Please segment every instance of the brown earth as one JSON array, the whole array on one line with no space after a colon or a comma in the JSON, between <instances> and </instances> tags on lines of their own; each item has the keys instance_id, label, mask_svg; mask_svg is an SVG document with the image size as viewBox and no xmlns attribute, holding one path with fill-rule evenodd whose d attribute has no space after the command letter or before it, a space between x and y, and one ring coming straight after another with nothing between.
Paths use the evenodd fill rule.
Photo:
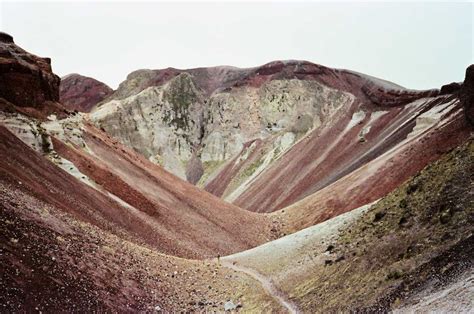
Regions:
<instances>
[{"instance_id":1,"label":"brown earth","mask_svg":"<svg viewBox=\"0 0 474 314\"><path fill-rule=\"evenodd\" d=\"M0 312L51 312L64 311L73 312L106 311L134 312L183 311L223 311L225 302L232 300L249 310L256 309L251 306L257 304L278 311L282 308L248 277L220 267L213 262L187 260L158 253L156 249L126 240L124 234L116 235L67 213L63 209L42 201L23 185L6 183L1 179L0 186L0 297Z\"/></svg>"},{"instance_id":2,"label":"brown earth","mask_svg":"<svg viewBox=\"0 0 474 314\"><path fill-rule=\"evenodd\" d=\"M293 78L316 81L356 96L350 108L344 108L331 120L309 133L252 181L248 188L237 197L233 205L176 177L87 122L87 115L73 115L59 103L59 79L52 72L49 60L32 55L17 47L8 35L0 33L0 98L1 119L9 126L0 126L0 311L159 311L221 311L227 299L240 303L244 311L282 311L286 298L275 299L268 291L277 290L270 281L266 288L247 275L220 267L216 257L242 251L244 255L259 251L260 247L245 251L286 233L291 233L324 221L383 197L381 201L344 228L325 255L330 257L322 264L293 265L292 250L280 252L290 264L283 273L294 272L291 278L278 284L291 303L306 311L317 309L331 311L349 310L372 311L387 310L406 297L405 290L417 289L439 272L448 274L471 266L473 205L472 188L473 145L469 127L472 73L469 69L460 90L440 95L437 90L414 91L346 70L331 69L304 61L279 61L249 69L222 67L185 70L194 75L199 88L209 94L219 89L230 89L240 86L258 86L270 80ZM256 140L245 144L256 147L242 164L237 157L231 160L206 188L221 196L234 184L236 175L258 165L262 154L273 143ZM163 70L141 70L133 73L109 98L123 98L151 86L162 84L184 71L170 68ZM271 256L262 255L259 268L276 267ZM42 139L42 150L28 146L28 138ZM202 165L195 164L189 174L195 181ZM73 118L79 121L74 128L60 122ZM251 212L237 206L259 212L282 210L270 215ZM402 183L439 157L439 161L433 163L407 182ZM297 254L315 254L310 260L321 252L310 251ZM67 161L72 163L69 169L61 169ZM468 141L459 149L443 154Z\"/></svg>"},{"instance_id":3,"label":"brown earth","mask_svg":"<svg viewBox=\"0 0 474 314\"><path fill-rule=\"evenodd\" d=\"M95 105L110 95L113 91L109 86L95 79L77 74L69 74L61 79L60 87L59 89L60 101L67 109L82 112L90 112Z\"/></svg>"},{"instance_id":4,"label":"brown earth","mask_svg":"<svg viewBox=\"0 0 474 314\"><path fill-rule=\"evenodd\" d=\"M51 59L47 58L42 58L27 52L16 45L11 36L6 34L0 37L0 95L5 101L22 108L27 107L35 108L41 112L48 112L50 107L62 107L57 103L59 100L59 77L52 72L51 65Z\"/></svg>"}]
</instances>

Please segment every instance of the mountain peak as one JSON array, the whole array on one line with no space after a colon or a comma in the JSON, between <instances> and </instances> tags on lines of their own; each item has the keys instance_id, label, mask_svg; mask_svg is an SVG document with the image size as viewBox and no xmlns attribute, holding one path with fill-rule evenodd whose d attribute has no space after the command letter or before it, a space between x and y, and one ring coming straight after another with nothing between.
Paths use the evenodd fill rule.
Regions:
<instances>
[{"instance_id":1,"label":"mountain peak","mask_svg":"<svg viewBox=\"0 0 474 314\"><path fill-rule=\"evenodd\" d=\"M66 108L83 112L88 112L98 103L110 95L113 91L109 86L93 78L81 75L76 73L65 75L61 80L60 89L60 99Z\"/></svg>"}]
</instances>

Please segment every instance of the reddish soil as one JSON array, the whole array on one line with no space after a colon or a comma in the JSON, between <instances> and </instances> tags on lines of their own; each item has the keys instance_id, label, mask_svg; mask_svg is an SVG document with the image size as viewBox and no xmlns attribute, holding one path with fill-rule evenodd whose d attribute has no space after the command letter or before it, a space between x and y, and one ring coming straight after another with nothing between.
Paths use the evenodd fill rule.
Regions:
<instances>
[{"instance_id":1,"label":"reddish soil","mask_svg":"<svg viewBox=\"0 0 474 314\"><path fill-rule=\"evenodd\" d=\"M0 312L140 312L156 312L160 309L166 312L223 311L225 301L230 299L241 302L246 306L250 302L261 304L271 304L271 298L266 296L260 287L247 277L205 261L192 261L160 254L156 250L144 247L77 219L72 215L65 213L63 209L41 201L23 186L5 183L2 176L0 186Z\"/></svg>"},{"instance_id":2,"label":"reddish soil","mask_svg":"<svg viewBox=\"0 0 474 314\"><path fill-rule=\"evenodd\" d=\"M93 107L112 93L113 91L109 86L95 79L77 74L71 74L61 79L60 87L59 91L61 103L69 110L76 110L82 112L90 112Z\"/></svg>"},{"instance_id":3,"label":"reddish soil","mask_svg":"<svg viewBox=\"0 0 474 314\"><path fill-rule=\"evenodd\" d=\"M382 197L394 189L420 170L426 165L438 159L441 155L462 144L469 138L470 134L462 113L458 112L449 116L449 122L438 128L430 130L415 140L400 146L388 154L383 155L370 161L344 177L285 209L283 213L278 211L278 215L283 215L290 225L290 230L300 230L331 218L353 209L372 202Z\"/></svg>"},{"instance_id":4,"label":"reddish soil","mask_svg":"<svg viewBox=\"0 0 474 314\"><path fill-rule=\"evenodd\" d=\"M415 120L418 115L433 107L454 100L454 95L436 98L423 104L418 113L415 113L416 107L401 107L383 108L387 113L372 123L370 131L362 143L359 139L359 133L368 122L371 117L368 113L361 123L344 132L353 112L360 110L355 103L351 109L344 113L332 124L316 130L298 143L253 181L251 186L233 202L238 206L257 212L271 212L288 206L324 188L388 151L406 138L415 125ZM468 135L468 126L458 121L454 130L447 130L446 127L433 133L426 133L420 141L435 142L434 146L427 151L419 151L418 146L414 146L408 155L419 163L416 167L411 167L411 163L400 163L398 170L402 175L390 181L388 190L384 188L385 193L405 180L439 155L431 151L441 152L451 148L460 143ZM431 158L417 158L426 153L430 153ZM449 141L441 140L447 136L454 137Z\"/></svg>"},{"instance_id":5,"label":"reddish soil","mask_svg":"<svg viewBox=\"0 0 474 314\"><path fill-rule=\"evenodd\" d=\"M89 154L84 150L68 146L55 139L54 147L58 154L74 163L78 169L106 190L133 206L137 210L129 210L128 215L139 217L148 227L138 231L147 243L169 254L190 257L210 257L250 248L271 239L271 227L267 218L238 208L219 199L178 178L152 163L140 155L110 138L89 124L84 134L87 146L94 154Z\"/></svg>"}]
</instances>

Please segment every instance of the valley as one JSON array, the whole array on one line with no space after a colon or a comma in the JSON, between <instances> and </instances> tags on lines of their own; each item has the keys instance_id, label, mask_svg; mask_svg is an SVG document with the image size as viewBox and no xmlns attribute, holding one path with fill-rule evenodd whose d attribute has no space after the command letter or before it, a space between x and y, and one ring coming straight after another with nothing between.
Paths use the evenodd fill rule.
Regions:
<instances>
[{"instance_id":1,"label":"valley","mask_svg":"<svg viewBox=\"0 0 474 314\"><path fill-rule=\"evenodd\" d=\"M465 81L423 91L407 89L396 84L353 71L330 68L306 61L276 61L252 68L223 66L182 70L172 68L134 71L114 90L95 79L76 74L60 78L53 73L50 59L34 55L18 47L10 35L0 34L0 312L46 311L239 312L370 312L405 311L428 307L472 311L472 302L455 302L443 295L460 294L462 300L473 299L472 271L474 211L474 145L473 141L474 65L467 68Z\"/></svg>"}]
</instances>

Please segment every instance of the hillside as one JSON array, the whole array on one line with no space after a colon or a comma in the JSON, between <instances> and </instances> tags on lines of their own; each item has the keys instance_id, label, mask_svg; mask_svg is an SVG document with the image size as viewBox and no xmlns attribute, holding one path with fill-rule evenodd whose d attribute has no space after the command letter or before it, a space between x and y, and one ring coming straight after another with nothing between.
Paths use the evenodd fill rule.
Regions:
<instances>
[{"instance_id":1,"label":"hillside","mask_svg":"<svg viewBox=\"0 0 474 314\"><path fill-rule=\"evenodd\" d=\"M333 69L305 61L277 61L253 68L218 67L183 70L172 69L133 71L115 92L93 79L74 74L60 80L52 71L50 59L33 55L17 46L10 34L0 33L0 312L138 312L325 312L356 311L367 312L439 308L446 311L472 311L472 237L474 217L472 109L474 105L474 65L467 68L465 81L426 91L410 90L390 82L347 70Z\"/></svg>"},{"instance_id":2,"label":"hillside","mask_svg":"<svg viewBox=\"0 0 474 314\"><path fill-rule=\"evenodd\" d=\"M162 252L178 256L200 258L226 254L248 248L269 240L273 234L270 220L229 204L177 178L111 138L100 130L90 125L83 116L63 109L59 110L61 114L67 114L67 118L59 119L55 113L42 120L22 114L28 110L36 113L43 104L31 103L27 109L9 101L23 102L10 97L3 102L8 102L10 110L0 113L2 136L1 180L21 187L37 198L60 207L77 218L138 243L145 244ZM27 93L28 87L17 84L18 94ZM0 44L9 48L19 50L13 42ZM45 68L39 78L51 75L50 68ZM56 91L60 80L53 80L50 88ZM30 61L34 55L26 55Z\"/></svg>"},{"instance_id":3,"label":"hillside","mask_svg":"<svg viewBox=\"0 0 474 314\"><path fill-rule=\"evenodd\" d=\"M272 212L290 205L322 190L356 170L360 171L359 179L354 185L346 199L357 198L338 213L349 210L381 197L443 153L463 142L469 133L458 94L460 86L439 90L415 91L369 76L345 70L332 69L305 61L277 61L259 67L244 69L229 67L202 68L186 70L169 69L157 70L141 70L131 73L115 92L90 113L90 118L94 124L118 140L174 174L240 207L257 212ZM369 171L361 167L371 162L379 165ZM404 154L410 154L416 163L406 164ZM396 175L387 177L380 173L392 173L398 168ZM393 162L380 168L384 159ZM327 201L333 204L340 201L333 198ZM371 181L384 179L384 183ZM360 193L364 187L370 191Z\"/></svg>"},{"instance_id":4,"label":"hillside","mask_svg":"<svg viewBox=\"0 0 474 314\"><path fill-rule=\"evenodd\" d=\"M431 288L430 295L457 280L466 280L474 267L472 262L473 246L474 198L472 193L474 184L474 142L471 138L467 143L443 156L374 204L369 204L345 214L250 250L235 254L224 258L224 263L243 269L250 269L270 279L278 289L303 312L310 312L316 308L323 312L357 311L384 312L414 301L413 293ZM435 309L469 311L473 309L467 300L472 299L472 281L464 281L462 290L464 305L455 303L451 298L445 298Z\"/></svg>"},{"instance_id":5,"label":"hillside","mask_svg":"<svg viewBox=\"0 0 474 314\"><path fill-rule=\"evenodd\" d=\"M74 73L61 78L60 87L59 89L60 101L67 109L82 112L89 112L95 105L103 100L110 95L113 91L109 86L95 79L77 74Z\"/></svg>"}]
</instances>

